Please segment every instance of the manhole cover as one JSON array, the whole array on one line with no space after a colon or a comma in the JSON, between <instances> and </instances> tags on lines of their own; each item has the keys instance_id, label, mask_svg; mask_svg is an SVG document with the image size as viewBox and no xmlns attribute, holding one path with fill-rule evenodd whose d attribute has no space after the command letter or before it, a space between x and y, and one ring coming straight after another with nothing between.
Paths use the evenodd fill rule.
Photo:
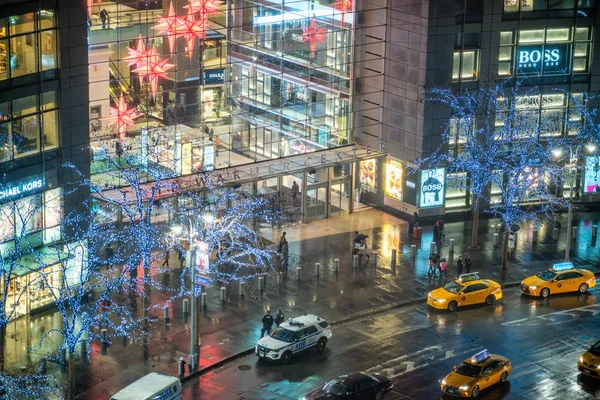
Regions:
<instances>
[{"instance_id":1,"label":"manhole cover","mask_svg":"<svg viewBox=\"0 0 600 400\"><path fill-rule=\"evenodd\" d=\"M249 365L239 365L238 368L239 370L246 371L251 369L251 366Z\"/></svg>"},{"instance_id":2,"label":"manhole cover","mask_svg":"<svg viewBox=\"0 0 600 400\"><path fill-rule=\"evenodd\" d=\"M374 324L375 322L375 321L371 319L369 319L361 321L362 326L363 325L370 326Z\"/></svg>"}]
</instances>

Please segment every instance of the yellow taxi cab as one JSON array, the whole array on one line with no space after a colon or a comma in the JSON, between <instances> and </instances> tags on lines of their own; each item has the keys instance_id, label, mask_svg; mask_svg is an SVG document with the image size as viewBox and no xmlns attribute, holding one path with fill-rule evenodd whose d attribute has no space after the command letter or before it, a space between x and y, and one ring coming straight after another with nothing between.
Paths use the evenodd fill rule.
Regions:
<instances>
[{"instance_id":1,"label":"yellow taxi cab","mask_svg":"<svg viewBox=\"0 0 600 400\"><path fill-rule=\"evenodd\" d=\"M475 273L461 274L455 281L449 283L445 286L432 291L428 295L427 304L438 309L447 309L454 312L459 306L461 306L485 303L490 305L502 298L502 293L501 286L497 283L493 281L485 279L480 279L479 275L476 271Z\"/></svg>"},{"instance_id":2,"label":"yellow taxi cab","mask_svg":"<svg viewBox=\"0 0 600 400\"><path fill-rule=\"evenodd\" d=\"M600 380L600 341L598 341L585 353L579 358L578 365L578 370L584 374L595 378Z\"/></svg>"},{"instance_id":3,"label":"yellow taxi cab","mask_svg":"<svg viewBox=\"0 0 600 400\"><path fill-rule=\"evenodd\" d=\"M533 296L538 296L545 298L552 294L571 292L578 292L583 293L596 286L596 279L592 271L581 269L575 269L571 262L565 262L552 265L550 269L542 271L536 275L529 277L522 281L521 286L522 293Z\"/></svg>"},{"instance_id":4,"label":"yellow taxi cab","mask_svg":"<svg viewBox=\"0 0 600 400\"><path fill-rule=\"evenodd\" d=\"M506 358L499 355L491 354L486 350L480 351L454 368L454 371L447 375L441 382L441 390L447 394L459 397L477 397L484 390L499 382L506 382L512 370L511 362Z\"/></svg>"}]
</instances>

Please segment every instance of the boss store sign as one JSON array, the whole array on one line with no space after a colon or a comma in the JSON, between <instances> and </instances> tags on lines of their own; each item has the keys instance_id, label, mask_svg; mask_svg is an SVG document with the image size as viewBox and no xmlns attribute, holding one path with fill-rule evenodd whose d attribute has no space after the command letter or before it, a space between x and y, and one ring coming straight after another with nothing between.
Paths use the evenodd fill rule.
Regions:
<instances>
[{"instance_id":1,"label":"boss store sign","mask_svg":"<svg viewBox=\"0 0 600 400\"><path fill-rule=\"evenodd\" d=\"M556 45L550 45L520 46L518 50L517 59L517 64L518 70L521 75L546 75L569 74L569 44L558 44Z\"/></svg>"}]
</instances>

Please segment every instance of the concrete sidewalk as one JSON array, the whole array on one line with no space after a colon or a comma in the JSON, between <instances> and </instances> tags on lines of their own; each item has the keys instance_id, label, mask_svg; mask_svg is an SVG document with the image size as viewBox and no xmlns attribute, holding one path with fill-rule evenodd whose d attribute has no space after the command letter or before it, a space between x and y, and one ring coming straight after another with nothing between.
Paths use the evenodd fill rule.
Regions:
<instances>
[{"instance_id":1,"label":"concrete sidewalk","mask_svg":"<svg viewBox=\"0 0 600 400\"><path fill-rule=\"evenodd\" d=\"M290 266L279 283L274 274L266 279L265 291L259 293L257 280L248 281L243 296L239 296L237 283L228 284L226 302L219 301L218 288L208 288L208 306L202 313L200 328L202 335L200 373L219 365L235 356L251 351L260 335L261 319L266 309L282 309L287 318L306 313L314 313L326 318L331 322L340 322L407 304L423 302L428 291L445 283L427 276L427 262L432 234L432 228L425 227L422 240L409 239L405 222L373 209L286 229L290 245ZM152 328L151 359L144 362L139 343L113 344L104 356L99 350L99 345L93 343L92 363L81 366L78 372L79 399L105 399L126 385L153 370L177 375L177 359L182 356L186 358L189 351L189 330L182 318L181 303L175 303L170 315L170 325L165 326L160 312ZM552 231L541 227L538 243L533 244L526 228L520 230L515 259L504 272L499 268L502 247L493 248L493 235L497 221L485 220L480 223L481 249L470 251L475 271L506 286L518 284L522 279L562 260L566 235L564 229L558 242L551 239ZM574 244L573 259L577 266L584 265L598 273L599 250L590 243L592 217L583 215L575 221L579 229L579 236ZM374 270L371 263L354 269L351 264L351 244L355 229L368 234L371 246L378 257L378 265ZM441 245L441 254L450 259L447 245L451 237L455 239L454 261L470 245L470 223L445 224L446 241ZM277 243L282 230L263 228L260 235ZM413 243L418 247L417 256L414 265L410 257L410 247ZM399 255L395 267L390 264L391 249L396 249ZM334 261L339 258L340 272L334 272ZM315 275L315 263L320 263L319 276ZM453 277L454 271L451 266L448 272L449 280Z\"/></svg>"}]
</instances>

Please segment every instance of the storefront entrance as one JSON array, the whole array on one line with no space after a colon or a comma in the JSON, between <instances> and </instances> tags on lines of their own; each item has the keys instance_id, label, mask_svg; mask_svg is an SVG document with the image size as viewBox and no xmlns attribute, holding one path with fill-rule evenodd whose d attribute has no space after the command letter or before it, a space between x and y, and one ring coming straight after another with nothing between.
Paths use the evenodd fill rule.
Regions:
<instances>
[{"instance_id":1,"label":"storefront entrance","mask_svg":"<svg viewBox=\"0 0 600 400\"><path fill-rule=\"evenodd\" d=\"M333 181L330 186L329 201L329 217L339 216L348 212L349 212L349 205L350 201L349 197L351 189L351 182L347 179L340 181Z\"/></svg>"},{"instance_id":2,"label":"storefront entrance","mask_svg":"<svg viewBox=\"0 0 600 400\"><path fill-rule=\"evenodd\" d=\"M328 191L328 183L322 183L317 185L312 185L306 189L306 221L318 220L327 217L327 206L329 202L327 197Z\"/></svg>"}]
</instances>

